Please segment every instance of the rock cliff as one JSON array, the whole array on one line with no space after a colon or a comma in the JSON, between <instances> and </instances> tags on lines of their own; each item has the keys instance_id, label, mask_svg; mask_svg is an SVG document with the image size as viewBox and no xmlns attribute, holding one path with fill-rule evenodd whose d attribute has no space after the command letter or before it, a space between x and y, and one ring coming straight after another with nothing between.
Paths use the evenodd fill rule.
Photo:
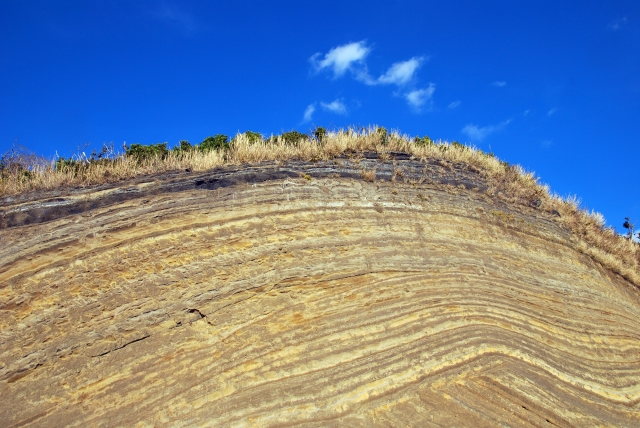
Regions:
<instances>
[{"instance_id":1,"label":"rock cliff","mask_svg":"<svg viewBox=\"0 0 640 428\"><path fill-rule=\"evenodd\" d=\"M182 172L134 179L115 185L24 194L0 200L0 426L431 426L640 426L640 294L634 284L607 270L572 246L569 232L550 214L533 207L508 205L488 195L483 175L465 165L434 161L424 164L398 154L393 160L344 159L315 163L293 162L219 169L205 173Z\"/></svg>"}]
</instances>

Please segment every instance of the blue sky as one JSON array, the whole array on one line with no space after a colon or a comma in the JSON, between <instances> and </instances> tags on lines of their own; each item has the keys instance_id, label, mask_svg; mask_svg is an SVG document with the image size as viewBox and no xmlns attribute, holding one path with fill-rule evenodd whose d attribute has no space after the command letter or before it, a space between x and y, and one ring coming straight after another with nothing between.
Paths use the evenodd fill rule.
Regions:
<instances>
[{"instance_id":1,"label":"blue sky","mask_svg":"<svg viewBox=\"0 0 640 428\"><path fill-rule=\"evenodd\" d=\"M248 130L269 134L295 129L306 133L315 126L334 127L377 124L408 134L468 143L535 172L557 193L580 196L584 207L601 212L618 231L627 215L640 222L640 1L239 1L56 1L0 0L0 151L7 151L15 140L44 156L68 156L87 143L98 149L103 142L148 144L167 141L171 147L184 138L195 144L216 133L234 134Z\"/></svg>"}]
</instances>

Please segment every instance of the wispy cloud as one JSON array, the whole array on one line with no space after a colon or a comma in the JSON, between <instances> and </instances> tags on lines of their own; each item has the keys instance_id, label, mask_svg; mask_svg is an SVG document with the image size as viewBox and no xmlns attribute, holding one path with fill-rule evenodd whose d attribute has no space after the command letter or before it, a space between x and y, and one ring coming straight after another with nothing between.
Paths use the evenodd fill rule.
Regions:
<instances>
[{"instance_id":1,"label":"wispy cloud","mask_svg":"<svg viewBox=\"0 0 640 428\"><path fill-rule=\"evenodd\" d=\"M468 136L472 141L480 141L484 140L487 136L493 133L500 131L507 125L511 122L511 118L497 125L491 125L483 127L479 127L473 124L469 124L464 127L461 132Z\"/></svg>"},{"instance_id":2,"label":"wispy cloud","mask_svg":"<svg viewBox=\"0 0 640 428\"><path fill-rule=\"evenodd\" d=\"M495 81L490 85L497 87L503 87L507 85L508 84L504 81Z\"/></svg>"},{"instance_id":3,"label":"wispy cloud","mask_svg":"<svg viewBox=\"0 0 640 428\"><path fill-rule=\"evenodd\" d=\"M339 46L332 49L321 59L322 53L315 53L309 60L317 71L328 69L332 70L335 78L342 77L348 71L354 71L354 64L364 68L364 60L372 48L367 47L365 41L360 41ZM355 73L357 74L362 73L362 68Z\"/></svg>"},{"instance_id":4,"label":"wispy cloud","mask_svg":"<svg viewBox=\"0 0 640 428\"><path fill-rule=\"evenodd\" d=\"M551 108L547 113L547 116L551 116L556 113L558 109L554 107L555 108Z\"/></svg>"},{"instance_id":5,"label":"wispy cloud","mask_svg":"<svg viewBox=\"0 0 640 428\"><path fill-rule=\"evenodd\" d=\"M322 102L320 103L323 109L330 111L337 114L346 115L347 113L347 109L343 102L339 99L336 99L330 103L326 103Z\"/></svg>"},{"instance_id":6,"label":"wispy cloud","mask_svg":"<svg viewBox=\"0 0 640 428\"><path fill-rule=\"evenodd\" d=\"M622 17L609 23L607 27L607 28L611 30L616 31L621 29L628 24L628 20L626 17Z\"/></svg>"},{"instance_id":7,"label":"wispy cloud","mask_svg":"<svg viewBox=\"0 0 640 428\"><path fill-rule=\"evenodd\" d=\"M303 123L310 122L316 109L315 104L316 103L311 103L313 104L308 105L304 112L303 119Z\"/></svg>"},{"instance_id":8,"label":"wispy cloud","mask_svg":"<svg viewBox=\"0 0 640 428\"><path fill-rule=\"evenodd\" d=\"M449 109L454 109L461 105L461 101L457 100L452 102L446 107Z\"/></svg>"},{"instance_id":9,"label":"wispy cloud","mask_svg":"<svg viewBox=\"0 0 640 428\"><path fill-rule=\"evenodd\" d=\"M435 84L431 83L428 88L420 89L413 90L404 94L404 96L407 101L409 105L417 111L420 111L426 103L431 101L433 94L435 91Z\"/></svg>"},{"instance_id":10,"label":"wispy cloud","mask_svg":"<svg viewBox=\"0 0 640 428\"><path fill-rule=\"evenodd\" d=\"M382 84L394 84L400 86L404 85L413 80L415 73L425 60L424 57L414 57L409 60L395 63L388 69L386 73L380 76L375 82Z\"/></svg>"},{"instance_id":11,"label":"wispy cloud","mask_svg":"<svg viewBox=\"0 0 640 428\"><path fill-rule=\"evenodd\" d=\"M542 141L540 143L543 148L547 149L549 148L554 144L552 140L546 139Z\"/></svg>"},{"instance_id":12,"label":"wispy cloud","mask_svg":"<svg viewBox=\"0 0 640 428\"><path fill-rule=\"evenodd\" d=\"M154 17L160 20L175 26L188 33L194 32L198 30L198 26L193 15L185 11L175 4L167 2L161 2L158 8L151 12Z\"/></svg>"},{"instance_id":13,"label":"wispy cloud","mask_svg":"<svg viewBox=\"0 0 640 428\"><path fill-rule=\"evenodd\" d=\"M428 58L423 56L416 56L404 61L395 62L383 74L376 78L371 75L368 70L366 59L372 49L366 43L366 39L358 42L354 42L332 48L326 54L316 53L308 59L316 73L325 70L332 72L334 79L342 77L348 73L355 79L369 86L382 85L395 85L401 89L393 95L404 97L412 108L419 111L429 102L435 90L435 86L432 82L428 88L420 89L415 88L416 75L417 71ZM331 103L320 103L321 108L340 114L347 114L347 109L339 99Z\"/></svg>"},{"instance_id":14,"label":"wispy cloud","mask_svg":"<svg viewBox=\"0 0 640 428\"><path fill-rule=\"evenodd\" d=\"M529 115L530 111L530 109L528 109L523 112L523 117L527 117Z\"/></svg>"},{"instance_id":15,"label":"wispy cloud","mask_svg":"<svg viewBox=\"0 0 640 428\"><path fill-rule=\"evenodd\" d=\"M347 71L351 71L356 79L368 85L391 84L402 86L412 81L416 72L425 60L425 57L414 57L408 60L394 63L386 72L376 79L369 75L365 61L371 50L364 41L354 42L332 48L323 57L321 53L317 53L311 56L309 60L316 71L320 71L328 69L333 71L334 78L342 77Z\"/></svg>"}]
</instances>

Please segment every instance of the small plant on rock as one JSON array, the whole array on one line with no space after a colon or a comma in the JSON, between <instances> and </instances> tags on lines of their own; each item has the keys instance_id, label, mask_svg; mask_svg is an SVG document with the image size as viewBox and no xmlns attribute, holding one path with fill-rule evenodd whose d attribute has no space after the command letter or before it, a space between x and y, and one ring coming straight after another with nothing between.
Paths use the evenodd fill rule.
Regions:
<instances>
[{"instance_id":1,"label":"small plant on rock","mask_svg":"<svg viewBox=\"0 0 640 428\"><path fill-rule=\"evenodd\" d=\"M325 128L323 127L317 127L313 132L313 134L316 140L320 143L326 138L327 132Z\"/></svg>"},{"instance_id":2,"label":"small plant on rock","mask_svg":"<svg viewBox=\"0 0 640 428\"><path fill-rule=\"evenodd\" d=\"M387 145L389 141L389 134L386 128L384 127L377 127L376 130L376 134L379 138L382 145Z\"/></svg>"},{"instance_id":3,"label":"small plant on rock","mask_svg":"<svg viewBox=\"0 0 640 428\"><path fill-rule=\"evenodd\" d=\"M419 147L433 146L435 144L432 139L428 136L424 135L426 136L420 137L416 136L413 140L414 145L418 146Z\"/></svg>"},{"instance_id":4,"label":"small plant on rock","mask_svg":"<svg viewBox=\"0 0 640 428\"><path fill-rule=\"evenodd\" d=\"M376 172L375 168L370 170L364 169L366 170L361 171L361 176L364 180L368 182L372 182L375 180L376 176Z\"/></svg>"}]
</instances>

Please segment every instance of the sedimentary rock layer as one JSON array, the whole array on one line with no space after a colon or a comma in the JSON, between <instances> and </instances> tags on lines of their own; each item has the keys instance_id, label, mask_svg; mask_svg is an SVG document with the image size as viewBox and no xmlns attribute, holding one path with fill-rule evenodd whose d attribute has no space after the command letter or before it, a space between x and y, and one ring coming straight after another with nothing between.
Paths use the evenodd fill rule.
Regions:
<instances>
[{"instance_id":1,"label":"sedimentary rock layer","mask_svg":"<svg viewBox=\"0 0 640 428\"><path fill-rule=\"evenodd\" d=\"M424 164L397 156L395 160L345 160L313 164L262 165L197 174L184 172L91 189L62 190L1 200L0 234L0 426L8 426L460 426L594 426L639 426L640 417L640 299L637 289L572 248L569 234L552 216L531 207L509 206L487 196L483 176L460 165Z\"/></svg>"}]
</instances>

